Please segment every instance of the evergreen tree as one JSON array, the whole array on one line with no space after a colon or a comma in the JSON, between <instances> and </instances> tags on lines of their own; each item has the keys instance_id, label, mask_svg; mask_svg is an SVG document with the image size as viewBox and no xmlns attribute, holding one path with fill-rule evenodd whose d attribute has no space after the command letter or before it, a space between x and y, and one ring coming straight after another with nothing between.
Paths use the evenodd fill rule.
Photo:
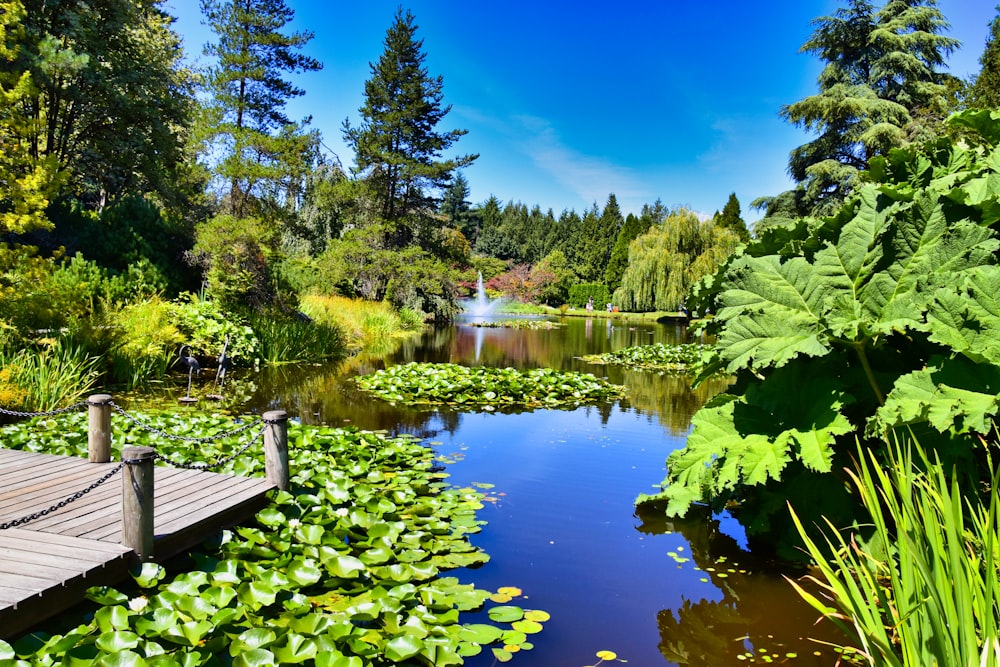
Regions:
<instances>
[{"instance_id":1,"label":"evergreen tree","mask_svg":"<svg viewBox=\"0 0 1000 667\"><path fill-rule=\"evenodd\" d=\"M516 250L511 242L503 233L503 212L500 206L500 201L492 194L489 199L478 208L477 216L480 221L480 230L475 247L477 253L501 259L511 259L516 255Z\"/></svg>"},{"instance_id":2,"label":"evergreen tree","mask_svg":"<svg viewBox=\"0 0 1000 667\"><path fill-rule=\"evenodd\" d=\"M365 102L359 110L362 120L357 128L344 121L344 140L353 148L356 156L356 170L367 182L382 218L396 227L394 242L398 247L410 243L417 234L420 225L407 217L424 217L436 209L434 193L451 183L453 172L472 163L478 157L474 154L442 160L442 153L468 131L462 130L440 132L435 129L450 110L451 106L443 106L443 78L430 76L424 64L423 41L415 38L417 28L412 14L399 8L384 40L384 51L378 62L370 65L372 77L365 83Z\"/></svg>"},{"instance_id":3,"label":"evergreen tree","mask_svg":"<svg viewBox=\"0 0 1000 667\"><path fill-rule=\"evenodd\" d=\"M440 206L439 211L453 227L459 230L471 243L475 243L478 232L478 220L472 209L468 199L470 191L468 182L459 170L455 175L450 186L446 190Z\"/></svg>"},{"instance_id":4,"label":"evergreen tree","mask_svg":"<svg viewBox=\"0 0 1000 667\"><path fill-rule=\"evenodd\" d=\"M801 50L817 55L827 63L819 78L819 93L782 108L781 115L790 122L818 135L814 140L791 151L789 172L798 184L793 196L782 195L755 201L755 205L765 208L768 216L833 213L854 186L860 171L866 168L869 159L912 140L923 139L935 132L948 107L948 86L953 78L940 72L945 57L958 45L957 40L938 34L949 26L933 0L889 0L879 12L866 0L847 0L845 8L838 9L833 15L816 19L816 30Z\"/></svg>"},{"instance_id":5,"label":"evergreen tree","mask_svg":"<svg viewBox=\"0 0 1000 667\"><path fill-rule=\"evenodd\" d=\"M974 81L967 95L967 101L970 107L989 109L1000 109L1000 5L997 5L997 14L990 24L990 34L987 39L984 51L979 59L981 69Z\"/></svg>"},{"instance_id":6,"label":"evergreen tree","mask_svg":"<svg viewBox=\"0 0 1000 667\"><path fill-rule=\"evenodd\" d=\"M731 230L739 236L741 240L745 241L749 240L749 232L741 215L740 204L734 192L731 194L721 212L717 212L713 218L714 224L720 227Z\"/></svg>"},{"instance_id":7,"label":"evergreen tree","mask_svg":"<svg viewBox=\"0 0 1000 667\"><path fill-rule=\"evenodd\" d=\"M215 64L207 72L207 91L210 97L203 129L207 155L220 156L213 168L227 212L237 217L262 213L262 208L289 208L288 196L294 196L297 185L303 181L314 160L319 139L317 134L307 130L309 119L296 124L286 116L284 108L289 100L305 93L283 77L289 74L319 70L322 66L317 60L299 52L312 38L312 32L283 32L295 13L281 0L201 0L202 11L218 42L207 44L204 53L215 58Z\"/></svg>"},{"instance_id":8,"label":"evergreen tree","mask_svg":"<svg viewBox=\"0 0 1000 667\"><path fill-rule=\"evenodd\" d=\"M628 245L644 231L639 218L630 213L626 218L616 239L605 273L605 282L612 293L620 286L622 276L628 264Z\"/></svg>"},{"instance_id":9,"label":"evergreen tree","mask_svg":"<svg viewBox=\"0 0 1000 667\"><path fill-rule=\"evenodd\" d=\"M576 268L584 282L598 282L603 281L612 250L623 222L621 212L616 197L612 192L603 211L599 212L596 204L589 210L585 212L580 240L580 265Z\"/></svg>"}]
</instances>

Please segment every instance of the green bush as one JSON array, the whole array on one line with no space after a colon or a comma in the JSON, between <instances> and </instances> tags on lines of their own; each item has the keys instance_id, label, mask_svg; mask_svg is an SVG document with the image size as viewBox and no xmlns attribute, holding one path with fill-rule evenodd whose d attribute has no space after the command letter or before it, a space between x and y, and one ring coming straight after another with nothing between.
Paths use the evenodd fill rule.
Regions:
<instances>
[{"instance_id":1,"label":"green bush","mask_svg":"<svg viewBox=\"0 0 1000 667\"><path fill-rule=\"evenodd\" d=\"M605 305L612 300L606 285L599 283L580 283L569 287L568 296L568 301L571 306L578 308L585 307L589 299L593 299L594 309L604 309Z\"/></svg>"},{"instance_id":2,"label":"green bush","mask_svg":"<svg viewBox=\"0 0 1000 667\"><path fill-rule=\"evenodd\" d=\"M111 382L121 384L127 391L164 377L176 359L178 351L184 339L174 322L174 307L155 296L149 299L119 306L109 306L102 315L104 325L100 331L112 332L105 356L106 360L106 371Z\"/></svg>"},{"instance_id":3,"label":"green bush","mask_svg":"<svg viewBox=\"0 0 1000 667\"><path fill-rule=\"evenodd\" d=\"M218 301L201 299L191 294L184 294L181 300L170 304L170 310L178 329L184 337L184 343L190 347L190 355L214 358L220 354L228 335L229 340L227 354L235 365L250 367L256 367L262 359L260 344L254 331L242 317L233 313L224 311Z\"/></svg>"}]
</instances>

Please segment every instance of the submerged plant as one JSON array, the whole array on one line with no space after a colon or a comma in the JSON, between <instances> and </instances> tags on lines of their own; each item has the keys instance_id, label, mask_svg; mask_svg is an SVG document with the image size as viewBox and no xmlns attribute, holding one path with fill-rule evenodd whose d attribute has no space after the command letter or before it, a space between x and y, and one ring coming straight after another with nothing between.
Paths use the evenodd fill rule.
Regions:
<instances>
[{"instance_id":1,"label":"submerged plant","mask_svg":"<svg viewBox=\"0 0 1000 667\"><path fill-rule=\"evenodd\" d=\"M860 648L843 647L869 664L908 667L940 666L995 667L1000 664L1000 518L995 477L987 505L977 498L965 500L957 483L936 460L931 462L923 449L915 443L890 448L890 462L885 468L875 456L861 449L859 471L849 473L874 527L874 535L863 543L854 530L846 537L827 521L824 548L809 536L793 510L793 518L809 552L822 574L822 578L809 577L830 597L831 604L792 581L792 585L807 602L851 636L857 636Z\"/></svg>"},{"instance_id":2,"label":"submerged plant","mask_svg":"<svg viewBox=\"0 0 1000 667\"><path fill-rule=\"evenodd\" d=\"M470 367L453 364L411 363L394 366L368 375L355 378L360 387L387 401L414 404L445 404L498 406L553 407L616 399L623 395L625 389L589 374L543 368L524 370L510 368Z\"/></svg>"},{"instance_id":3,"label":"submerged plant","mask_svg":"<svg viewBox=\"0 0 1000 667\"><path fill-rule=\"evenodd\" d=\"M528 638L542 629L547 613L507 604L522 593L510 587L493 594L443 574L448 570L482 564L490 557L468 540L485 523L475 517L483 495L472 488L452 488L434 463L434 452L414 438L351 430L291 425L289 437L293 489L274 493L271 504L251 522L224 533L220 544L192 554L193 570L171 573L149 563L136 575L137 590L93 588L88 595L97 607L78 624L54 633L35 631L10 644L0 641L0 662L16 664L218 665L274 665L306 663L339 667L372 667L395 663L456 666L490 646L509 653L533 648ZM3 428L5 445L27 450L83 454L87 449L85 416L76 414L59 419ZM114 444L156 444L159 453L173 460L209 460L234 451L241 443L213 441L192 446L174 441L156 442L128 421ZM233 429L231 420L213 416L142 415L142 420L162 431L203 438ZM250 450L223 469L237 474L263 474L263 457ZM490 623L461 623L460 614L486 607Z\"/></svg>"}]
</instances>

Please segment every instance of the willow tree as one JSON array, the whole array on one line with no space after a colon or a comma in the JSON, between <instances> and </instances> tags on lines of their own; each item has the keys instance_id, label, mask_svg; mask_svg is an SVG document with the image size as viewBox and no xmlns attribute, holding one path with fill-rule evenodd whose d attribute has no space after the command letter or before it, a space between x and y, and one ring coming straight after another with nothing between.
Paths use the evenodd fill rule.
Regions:
<instances>
[{"instance_id":1,"label":"willow tree","mask_svg":"<svg viewBox=\"0 0 1000 667\"><path fill-rule=\"evenodd\" d=\"M613 302L625 311L644 312L659 310L676 310L685 299L693 285L705 276L713 273L736 248L741 240L735 232L701 219L690 210L679 209L668 216L665 220L634 240L629 247L629 260L619 289L614 292Z\"/></svg>"}]
</instances>

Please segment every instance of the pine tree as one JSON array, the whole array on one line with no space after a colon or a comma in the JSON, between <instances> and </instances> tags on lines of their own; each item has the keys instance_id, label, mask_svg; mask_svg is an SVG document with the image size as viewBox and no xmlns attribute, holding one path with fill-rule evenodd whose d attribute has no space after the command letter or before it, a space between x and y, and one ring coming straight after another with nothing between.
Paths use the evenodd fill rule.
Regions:
<instances>
[{"instance_id":1,"label":"pine tree","mask_svg":"<svg viewBox=\"0 0 1000 667\"><path fill-rule=\"evenodd\" d=\"M472 154L443 160L442 153L468 131L462 129L440 132L435 129L451 109L443 104L443 78L430 76L424 64L423 40L415 39L416 27L412 13L399 8L384 40L384 51L377 63L370 64L372 77L365 83L365 102L359 110L362 120L357 128L345 120L343 129L345 141L355 150L356 172L367 181L382 218L397 227L394 241L397 246L408 245L417 235L420 225L407 217L425 217L435 209L435 193L449 185L454 171L472 163L478 156Z\"/></svg>"},{"instance_id":2,"label":"pine tree","mask_svg":"<svg viewBox=\"0 0 1000 667\"><path fill-rule=\"evenodd\" d=\"M213 165L227 213L239 217L260 213L263 206L283 208L289 203L283 199L302 182L313 161L319 136L307 130L309 118L297 124L286 116L284 109L290 99L303 95L304 91L283 78L289 74L319 70L323 67L317 60L299 52L314 36L308 31L286 33L282 31L295 15L283 0L201 0L202 11L218 42L207 44L205 54L215 58L215 64L207 72L207 89L211 98L206 111L207 122L202 129L209 154L220 154L221 158Z\"/></svg>"},{"instance_id":3,"label":"pine tree","mask_svg":"<svg viewBox=\"0 0 1000 667\"><path fill-rule=\"evenodd\" d=\"M442 199L439 211L453 227L457 229L474 245L478 231L478 221L468 201L470 192L468 182L459 170L453 178Z\"/></svg>"},{"instance_id":4,"label":"pine tree","mask_svg":"<svg viewBox=\"0 0 1000 667\"><path fill-rule=\"evenodd\" d=\"M713 218L714 224L720 227L731 230L739 236L741 240L745 241L749 240L749 232L741 215L740 204L734 192L731 194L721 212L717 212Z\"/></svg>"},{"instance_id":5,"label":"pine tree","mask_svg":"<svg viewBox=\"0 0 1000 667\"><path fill-rule=\"evenodd\" d=\"M605 282L612 293L620 286L622 276L628 264L628 252L629 244L643 232L642 225L639 218L630 213L626 217L617 237L605 271Z\"/></svg>"},{"instance_id":6,"label":"pine tree","mask_svg":"<svg viewBox=\"0 0 1000 667\"><path fill-rule=\"evenodd\" d=\"M967 98L968 105L975 108L994 109L1000 108L1000 4L997 8L997 16L990 22L990 34L987 40L984 51L979 59L981 69L970 88Z\"/></svg>"}]
</instances>

